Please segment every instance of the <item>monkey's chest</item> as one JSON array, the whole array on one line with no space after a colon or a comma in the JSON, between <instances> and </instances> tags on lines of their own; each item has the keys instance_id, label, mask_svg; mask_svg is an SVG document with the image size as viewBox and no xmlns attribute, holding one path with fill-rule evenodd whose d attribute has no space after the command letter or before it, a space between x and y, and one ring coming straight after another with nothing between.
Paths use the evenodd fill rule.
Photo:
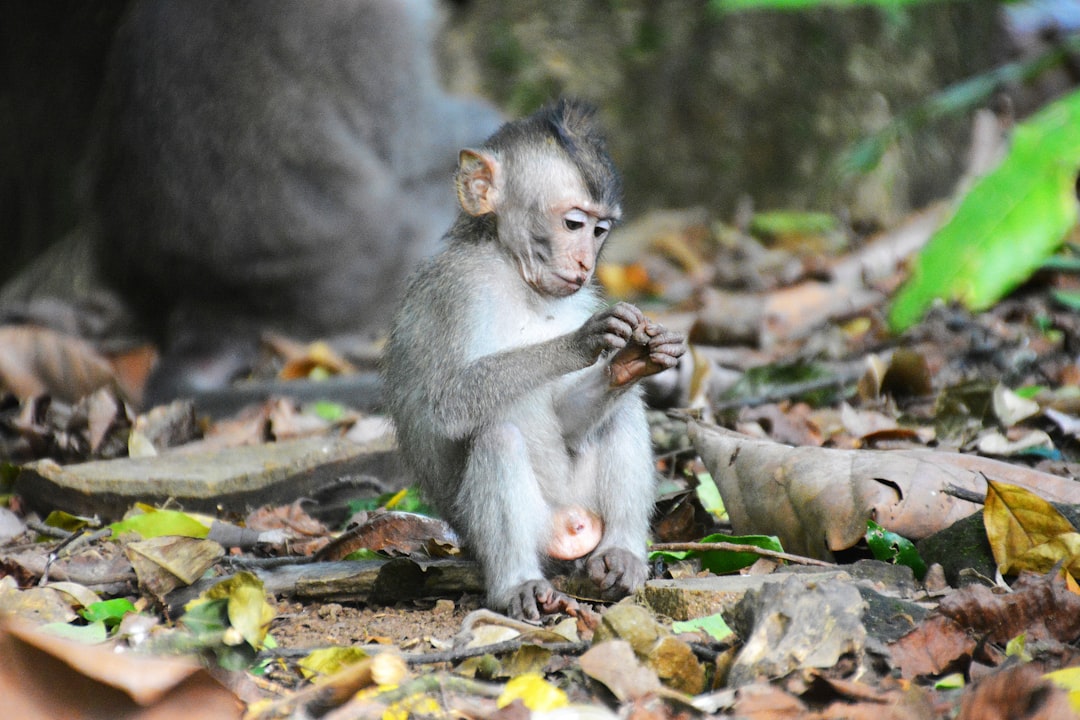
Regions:
<instances>
[{"instance_id":1,"label":"monkey's chest","mask_svg":"<svg viewBox=\"0 0 1080 720\"><path fill-rule=\"evenodd\" d=\"M481 342L489 352L494 352L537 344L575 331L592 315L594 301L592 294L584 290L572 296L565 298L554 298L527 302L518 297L504 297L497 293L483 299L478 304L487 308L487 312L477 312L472 316L485 319L485 326L475 328Z\"/></svg>"}]
</instances>

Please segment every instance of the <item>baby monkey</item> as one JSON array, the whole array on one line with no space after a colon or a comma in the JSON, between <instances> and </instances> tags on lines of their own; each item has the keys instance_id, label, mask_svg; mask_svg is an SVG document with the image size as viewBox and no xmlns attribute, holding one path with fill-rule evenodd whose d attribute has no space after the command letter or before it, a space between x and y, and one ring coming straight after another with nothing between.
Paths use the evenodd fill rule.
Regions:
<instances>
[{"instance_id":1,"label":"baby monkey","mask_svg":"<svg viewBox=\"0 0 1080 720\"><path fill-rule=\"evenodd\" d=\"M461 151L455 180L461 211L446 237L447 248L419 268L409 283L384 355L387 400L402 452L427 496L458 531L483 567L490 605L518 617L537 620L541 614L577 610L573 600L555 590L543 573L546 558L585 559L585 569L607 598L618 598L638 588L647 577L646 540L654 496L654 462L638 380L674 366L686 348L683 336L648 321L638 308L622 302L606 309L592 281L599 252L620 215L621 184L589 106L566 99L531 116L506 124L480 147Z\"/></svg>"}]
</instances>

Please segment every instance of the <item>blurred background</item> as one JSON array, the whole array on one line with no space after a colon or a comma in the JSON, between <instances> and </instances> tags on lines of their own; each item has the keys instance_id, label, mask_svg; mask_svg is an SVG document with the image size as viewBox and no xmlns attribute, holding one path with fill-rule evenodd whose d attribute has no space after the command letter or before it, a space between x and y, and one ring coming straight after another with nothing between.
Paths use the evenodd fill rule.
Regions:
<instances>
[{"instance_id":1,"label":"blurred background","mask_svg":"<svg viewBox=\"0 0 1080 720\"><path fill-rule=\"evenodd\" d=\"M1080 79L1072 30L1080 23L1076 2L799 3L794 11L756 2L627 0L550 2L538 0L233 2L226 5L179 7L161 0L101 0L97 2L7 3L0 24L5 80L0 90L0 319L11 324L33 324L86 339L109 355L147 342L153 348L151 394L158 399L223 384L247 372L267 329L303 340L328 337L362 356L345 338L377 338L385 328L401 282L418 258L434 250L454 211L451 176L458 148L484 139L503 119L524 114L561 95L581 96L597 104L626 183L626 213L631 223L659 211L693 209L699 218L735 223L762 209L821 211L839 219L854 237L864 237L951 193L969 165L975 112L990 108L1001 132Z\"/></svg>"}]
</instances>

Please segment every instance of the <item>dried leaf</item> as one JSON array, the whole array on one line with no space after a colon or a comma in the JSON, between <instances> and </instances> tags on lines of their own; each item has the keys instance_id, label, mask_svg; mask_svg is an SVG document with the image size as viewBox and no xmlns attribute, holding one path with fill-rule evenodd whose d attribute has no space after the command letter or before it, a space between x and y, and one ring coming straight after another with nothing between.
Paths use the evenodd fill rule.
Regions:
<instances>
[{"instance_id":1,"label":"dried leaf","mask_svg":"<svg viewBox=\"0 0 1080 720\"><path fill-rule=\"evenodd\" d=\"M958 720L1054 720L1075 717L1070 709L1067 694L1046 679L1031 665L1016 665L997 672L968 689L963 696Z\"/></svg>"},{"instance_id":2,"label":"dried leaf","mask_svg":"<svg viewBox=\"0 0 1080 720\"><path fill-rule=\"evenodd\" d=\"M156 598L160 599L177 587L194 584L224 553L222 546L213 541L180 536L162 536L126 544L125 551L134 568L141 587L152 593Z\"/></svg>"},{"instance_id":3,"label":"dried leaf","mask_svg":"<svg viewBox=\"0 0 1080 720\"><path fill-rule=\"evenodd\" d=\"M0 384L22 399L37 395L47 394L67 402L74 402L102 387L117 387L117 382L112 366L95 348L82 339L46 328L27 325L0 326Z\"/></svg>"},{"instance_id":4,"label":"dried leaf","mask_svg":"<svg viewBox=\"0 0 1080 720\"><path fill-rule=\"evenodd\" d=\"M900 669L904 677L909 679L924 676L938 675L944 672L959 660L969 657L976 647L976 642L960 624L947 617L936 615L930 617L909 633L888 646L893 662Z\"/></svg>"},{"instance_id":5,"label":"dried leaf","mask_svg":"<svg viewBox=\"0 0 1080 720\"><path fill-rule=\"evenodd\" d=\"M1037 576L1024 574L1014 584L1012 593L997 595L990 588L979 585L969 586L943 597L939 605L939 612L978 636L985 636L989 641L1002 644L1023 633L1027 634L1029 643L1052 639L1062 642L1071 642L1080 637L1080 597L1068 590L1065 583L1057 576Z\"/></svg>"},{"instance_id":6,"label":"dried leaf","mask_svg":"<svg viewBox=\"0 0 1080 720\"><path fill-rule=\"evenodd\" d=\"M1037 545L1043 545L1059 535L1077 532L1072 524L1049 503L1027 489L989 480L983 516L992 553L1002 573L1014 573L1021 568L1014 568L1014 561Z\"/></svg>"},{"instance_id":7,"label":"dried leaf","mask_svg":"<svg viewBox=\"0 0 1080 720\"><path fill-rule=\"evenodd\" d=\"M976 504L958 499L944 492L953 485L980 493L986 492L986 478L1036 488L1052 501L1080 504L1080 484L1061 477L978 456L921 449L885 451L792 447L743 435L700 422L690 422L687 430L698 452L719 487L736 535L774 533L787 551L829 560L834 552L852 547L863 539L869 519L911 540L920 540L979 510Z\"/></svg>"},{"instance_id":8,"label":"dried leaf","mask_svg":"<svg viewBox=\"0 0 1080 720\"><path fill-rule=\"evenodd\" d=\"M394 555L409 555L425 552L432 541L455 545L459 544L458 537L445 521L410 512L377 511L370 514L364 523L348 530L317 553L319 560L337 560L362 549Z\"/></svg>"},{"instance_id":9,"label":"dried leaf","mask_svg":"<svg viewBox=\"0 0 1080 720\"><path fill-rule=\"evenodd\" d=\"M583 672L607 687L618 700L623 701L635 699L660 690L661 684L655 672L639 663L633 649L629 643L623 640L612 640L598 643L580 657L579 663Z\"/></svg>"},{"instance_id":10,"label":"dried leaf","mask_svg":"<svg viewBox=\"0 0 1080 720\"><path fill-rule=\"evenodd\" d=\"M992 396L992 407L995 415L1004 427L1009 428L1026 419L1033 416L1039 412L1040 408L1038 403L1030 399L1021 396L999 383L994 389Z\"/></svg>"},{"instance_id":11,"label":"dried leaf","mask_svg":"<svg viewBox=\"0 0 1080 720\"><path fill-rule=\"evenodd\" d=\"M0 695L3 699L5 717L39 720L66 717L122 717L137 720L144 718L184 717L190 720L218 720L241 717L241 705L234 696L192 661L116 652L113 647L81 645L8 623L0 631Z\"/></svg>"},{"instance_id":12,"label":"dried leaf","mask_svg":"<svg viewBox=\"0 0 1080 720\"><path fill-rule=\"evenodd\" d=\"M301 353L288 359L277 376L282 380L293 380L307 378L319 373L326 375L351 374L356 372L356 368L339 354L324 341L317 341L304 347Z\"/></svg>"}]
</instances>

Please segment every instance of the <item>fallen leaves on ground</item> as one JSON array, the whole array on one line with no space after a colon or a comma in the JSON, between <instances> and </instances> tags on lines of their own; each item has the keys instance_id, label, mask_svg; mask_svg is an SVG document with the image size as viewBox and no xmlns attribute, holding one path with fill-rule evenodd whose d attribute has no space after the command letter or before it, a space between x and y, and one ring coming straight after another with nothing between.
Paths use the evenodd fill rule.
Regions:
<instances>
[{"instance_id":1,"label":"fallen leaves on ground","mask_svg":"<svg viewBox=\"0 0 1080 720\"><path fill-rule=\"evenodd\" d=\"M988 477L1034 488L1055 501L1080 504L1080 484L1063 478L983 457L927 450L875 451L786 446L775 442L748 437L722 428L692 421L688 431L701 457L719 488L736 533L753 534L767 530L776 534L786 550L828 560L836 552L853 547L864 537L869 519L909 539L922 539L979 510L977 505L949 493L954 486L981 496L986 492Z\"/></svg>"}]
</instances>

